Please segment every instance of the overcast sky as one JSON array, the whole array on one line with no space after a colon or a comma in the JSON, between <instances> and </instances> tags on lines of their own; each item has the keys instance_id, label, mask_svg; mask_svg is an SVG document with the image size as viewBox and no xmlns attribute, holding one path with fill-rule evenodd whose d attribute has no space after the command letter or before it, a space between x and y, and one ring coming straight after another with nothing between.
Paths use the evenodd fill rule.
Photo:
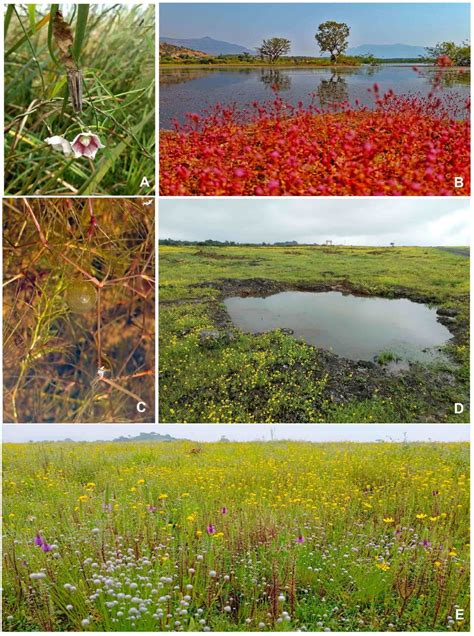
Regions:
<instances>
[{"instance_id":1,"label":"overcast sky","mask_svg":"<svg viewBox=\"0 0 474 636\"><path fill-rule=\"evenodd\" d=\"M401 245L469 245L470 233L469 199L462 198L400 197L388 197L372 199L348 197L339 199L289 198L282 197L278 199L162 199L159 208L159 235L161 239L198 240L214 239L256 243L295 240L299 242L321 243L331 239L335 244L360 245L387 245L391 242Z\"/></svg>"},{"instance_id":2,"label":"overcast sky","mask_svg":"<svg viewBox=\"0 0 474 636\"><path fill-rule=\"evenodd\" d=\"M274 438L313 441L374 441L380 439L398 441L402 441L406 432L407 440L462 441L469 441L469 426L452 424L416 425L410 424L378 425L296 425L292 424L284 425L257 424L246 425L234 424L225 426L219 425L195 425L191 424L163 425L142 425L130 424L126 425L53 425L46 427L36 425L3 425L3 442L20 442L71 439L79 441L109 440L120 436L137 435L141 432L157 432L161 434L169 434L173 437L191 439L197 441L217 441L224 435L231 440L240 441L271 439L272 431Z\"/></svg>"}]
</instances>

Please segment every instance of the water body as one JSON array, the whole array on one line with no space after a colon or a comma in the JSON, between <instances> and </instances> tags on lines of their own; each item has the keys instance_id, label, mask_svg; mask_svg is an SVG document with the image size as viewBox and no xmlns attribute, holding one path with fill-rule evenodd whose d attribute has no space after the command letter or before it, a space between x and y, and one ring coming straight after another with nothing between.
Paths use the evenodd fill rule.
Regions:
<instances>
[{"instance_id":1,"label":"water body","mask_svg":"<svg viewBox=\"0 0 474 636\"><path fill-rule=\"evenodd\" d=\"M442 357L438 349L452 337L449 330L437 320L436 310L428 306L405 299L390 299L375 297L362 297L336 292L305 292L289 291L266 297L233 297L225 299L225 305L234 325L244 332L257 334L281 328L292 330L294 337L348 359L373 361L383 352L395 353L401 362L429 362Z\"/></svg>"},{"instance_id":2,"label":"water body","mask_svg":"<svg viewBox=\"0 0 474 636\"><path fill-rule=\"evenodd\" d=\"M303 69L257 68L250 67L227 69L170 69L163 66L160 70L160 128L170 129L174 118L184 124L186 113L193 112L203 114L218 103L225 105L236 103L241 108L251 105L253 101L263 102L274 98L275 89L283 99L295 105L301 100L307 106L313 93L316 106L323 107L346 100L354 103L357 98L362 105L373 106L373 96L368 91L376 81L382 93L391 89L397 94L417 93L425 96L430 92L437 68L419 66L419 72L413 71L412 65L382 65L377 67L363 66L356 68L339 69L335 71L328 68ZM470 79L469 68L461 74L455 70L445 71L442 92L447 95L453 94L461 105L470 94Z\"/></svg>"}]
</instances>

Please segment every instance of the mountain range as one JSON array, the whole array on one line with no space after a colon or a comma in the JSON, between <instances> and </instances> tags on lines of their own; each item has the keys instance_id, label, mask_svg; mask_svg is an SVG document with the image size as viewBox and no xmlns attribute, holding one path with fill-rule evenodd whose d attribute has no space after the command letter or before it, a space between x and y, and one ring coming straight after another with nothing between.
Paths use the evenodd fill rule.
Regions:
<instances>
[{"instance_id":1,"label":"mountain range","mask_svg":"<svg viewBox=\"0 0 474 636\"><path fill-rule=\"evenodd\" d=\"M214 39L209 37L197 38L172 38L164 36L160 36L160 42L164 42L170 44L181 47L198 50L211 55L219 55L232 54L236 55L246 53L251 54L255 54L255 51L240 45Z\"/></svg>"},{"instance_id":2,"label":"mountain range","mask_svg":"<svg viewBox=\"0 0 474 636\"><path fill-rule=\"evenodd\" d=\"M373 54L374 57L383 59L398 58L415 58L426 55L426 48L421 46L408 45L402 44L363 44L355 47L348 48L347 55L353 56Z\"/></svg>"},{"instance_id":3,"label":"mountain range","mask_svg":"<svg viewBox=\"0 0 474 636\"><path fill-rule=\"evenodd\" d=\"M211 55L237 55L246 53L251 55L257 52L241 45L224 41L216 40L210 37L196 38L173 38L165 36L160 36L160 42L195 50ZM352 47L347 50L347 54L352 56L373 54L376 58L386 59L395 58L415 58L426 55L426 51L425 47L412 45L400 44L363 44L356 47ZM315 45L314 56L321 55Z\"/></svg>"}]
</instances>

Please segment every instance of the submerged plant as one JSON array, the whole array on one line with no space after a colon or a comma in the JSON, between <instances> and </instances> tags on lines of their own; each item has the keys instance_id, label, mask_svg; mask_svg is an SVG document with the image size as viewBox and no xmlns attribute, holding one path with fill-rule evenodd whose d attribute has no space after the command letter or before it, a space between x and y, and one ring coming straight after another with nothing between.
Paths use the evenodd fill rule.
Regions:
<instances>
[{"instance_id":1,"label":"submerged plant","mask_svg":"<svg viewBox=\"0 0 474 636\"><path fill-rule=\"evenodd\" d=\"M12 422L153 421L154 391L154 210L142 200L109 199L23 199L4 202L4 420ZM139 401L144 404L137 410Z\"/></svg>"}]
</instances>

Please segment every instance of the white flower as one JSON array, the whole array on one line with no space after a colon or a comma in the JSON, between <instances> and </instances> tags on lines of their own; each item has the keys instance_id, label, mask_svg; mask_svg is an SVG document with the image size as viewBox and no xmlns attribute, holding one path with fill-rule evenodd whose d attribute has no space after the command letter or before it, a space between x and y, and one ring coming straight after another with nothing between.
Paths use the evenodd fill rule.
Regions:
<instances>
[{"instance_id":1,"label":"white flower","mask_svg":"<svg viewBox=\"0 0 474 636\"><path fill-rule=\"evenodd\" d=\"M53 147L53 149L63 152L66 156L73 155L73 150L70 143L64 138L60 136L51 136L53 137L45 138L45 142Z\"/></svg>"},{"instance_id":2,"label":"white flower","mask_svg":"<svg viewBox=\"0 0 474 636\"><path fill-rule=\"evenodd\" d=\"M30 574L30 578L33 580L37 580L44 579L46 578L46 574L43 572L37 572L39 573L34 573Z\"/></svg>"}]
</instances>

